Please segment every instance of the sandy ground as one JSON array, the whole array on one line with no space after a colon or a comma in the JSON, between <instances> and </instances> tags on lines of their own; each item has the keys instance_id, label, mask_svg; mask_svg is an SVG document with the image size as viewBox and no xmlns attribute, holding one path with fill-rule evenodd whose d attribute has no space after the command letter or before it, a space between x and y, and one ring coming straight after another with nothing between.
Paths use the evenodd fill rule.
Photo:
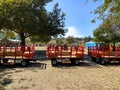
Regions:
<instances>
[{"instance_id":1,"label":"sandy ground","mask_svg":"<svg viewBox=\"0 0 120 90\"><path fill-rule=\"evenodd\" d=\"M35 50L46 50L46 47L43 47L35 46Z\"/></svg>"},{"instance_id":2,"label":"sandy ground","mask_svg":"<svg viewBox=\"0 0 120 90\"><path fill-rule=\"evenodd\" d=\"M76 66L69 64L61 64L56 67L52 67L51 64L50 60L42 61L35 62L30 64L26 67L22 67L19 65L11 66L0 66L0 90L120 90L120 65L118 64L113 64L105 65L103 66L86 60L90 60L90 58L88 57L86 57L85 61L80 63L78 66ZM45 64L47 65L44 65Z\"/></svg>"},{"instance_id":3,"label":"sandy ground","mask_svg":"<svg viewBox=\"0 0 120 90\"><path fill-rule=\"evenodd\" d=\"M99 65L91 62L85 61L81 63L80 64L79 66L75 66L68 64L63 65L59 65L56 67L52 67L49 60L41 63L45 63L47 64L46 69L44 64L44 66L38 62L33 64L33 63L31 64L26 67L22 67L18 65L16 66L12 66L2 67L0 70L1 70L0 75L0 90L120 90L120 65L116 64L112 64L104 66Z\"/></svg>"}]
</instances>

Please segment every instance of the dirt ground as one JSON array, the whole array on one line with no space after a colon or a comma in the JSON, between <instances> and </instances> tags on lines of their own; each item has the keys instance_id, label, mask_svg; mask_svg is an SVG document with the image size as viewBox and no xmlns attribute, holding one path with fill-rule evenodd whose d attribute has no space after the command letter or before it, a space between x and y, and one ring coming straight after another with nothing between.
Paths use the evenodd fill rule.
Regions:
<instances>
[{"instance_id":1,"label":"dirt ground","mask_svg":"<svg viewBox=\"0 0 120 90\"><path fill-rule=\"evenodd\" d=\"M118 64L112 64L104 65L104 66L88 61L89 59L90 61L90 57L87 56L83 62L79 62L81 63L77 66L76 66L69 64L60 64L56 67L52 67L51 64L50 60L40 61L32 63L25 67L21 67L18 63L18 65L11 66L13 65L7 66L0 66L0 90L120 90L120 65Z\"/></svg>"}]
</instances>

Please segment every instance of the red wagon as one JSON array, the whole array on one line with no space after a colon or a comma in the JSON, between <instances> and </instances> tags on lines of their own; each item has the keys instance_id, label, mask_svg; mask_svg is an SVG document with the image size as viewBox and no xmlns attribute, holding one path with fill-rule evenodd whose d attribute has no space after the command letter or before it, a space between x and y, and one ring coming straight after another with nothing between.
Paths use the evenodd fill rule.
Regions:
<instances>
[{"instance_id":1,"label":"red wagon","mask_svg":"<svg viewBox=\"0 0 120 90\"><path fill-rule=\"evenodd\" d=\"M54 46L50 47L52 46L47 46L46 55L47 58L51 59L51 63L53 67L54 66L58 64L58 62L67 63L73 63L77 65L79 64L79 61L84 59L84 47L82 46L73 46L69 47L59 46Z\"/></svg>"},{"instance_id":2,"label":"red wagon","mask_svg":"<svg viewBox=\"0 0 120 90\"><path fill-rule=\"evenodd\" d=\"M32 58L34 54L35 49L33 45L23 46L19 46L15 45L17 46L12 46L12 45L8 47L7 48L4 44L4 46L0 46L0 65L1 63L6 64L14 64L20 62L22 66L26 66L29 62L29 61L34 60Z\"/></svg>"},{"instance_id":3,"label":"red wagon","mask_svg":"<svg viewBox=\"0 0 120 90\"><path fill-rule=\"evenodd\" d=\"M91 47L89 47L88 50L88 56L89 54L92 58L92 60L101 64L104 64L109 62L112 63L119 63L120 61L120 47L119 46L115 47L115 49L114 51L111 47L107 47L103 46L104 47L96 46L98 47L94 46L96 47L93 46Z\"/></svg>"}]
</instances>

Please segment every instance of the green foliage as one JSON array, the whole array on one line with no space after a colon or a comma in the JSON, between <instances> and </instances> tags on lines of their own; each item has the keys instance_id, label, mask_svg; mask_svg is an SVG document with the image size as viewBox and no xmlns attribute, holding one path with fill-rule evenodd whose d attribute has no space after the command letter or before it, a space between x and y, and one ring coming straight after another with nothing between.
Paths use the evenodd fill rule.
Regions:
<instances>
[{"instance_id":1,"label":"green foliage","mask_svg":"<svg viewBox=\"0 0 120 90\"><path fill-rule=\"evenodd\" d=\"M56 41L57 45L59 45L63 44L63 42L62 38L57 38Z\"/></svg>"},{"instance_id":2,"label":"green foliage","mask_svg":"<svg viewBox=\"0 0 120 90\"><path fill-rule=\"evenodd\" d=\"M58 4L56 4L52 12L47 12L46 7L45 9L46 4L52 1L53 0L1 0L0 3L0 29L8 29L15 32L19 34L23 45L25 44L25 38L30 37L28 36L33 36L34 38L35 34L37 36L43 37L48 36L48 37L60 35L64 35L64 34L66 30L63 29L65 25L64 23L65 17L64 19L65 15L64 13L61 13L61 9L58 8Z\"/></svg>"},{"instance_id":3,"label":"green foliage","mask_svg":"<svg viewBox=\"0 0 120 90\"><path fill-rule=\"evenodd\" d=\"M97 42L108 43L110 43L110 39L111 33L110 35L109 30L101 28L99 28L94 31L94 35L95 39L93 39Z\"/></svg>"},{"instance_id":4,"label":"green foliage","mask_svg":"<svg viewBox=\"0 0 120 90\"><path fill-rule=\"evenodd\" d=\"M112 19L110 23L117 23L118 24L119 23L120 25L120 16L119 18L120 10L120 0L104 0L103 4L97 7L98 8L94 10L94 14L99 14L98 19L100 19L105 20L103 19L110 17L108 18ZM95 0L97 1L98 1L100 0ZM114 19L113 20L113 18L114 18ZM93 0L93 1L94 1L94 0Z\"/></svg>"},{"instance_id":5,"label":"green foliage","mask_svg":"<svg viewBox=\"0 0 120 90\"><path fill-rule=\"evenodd\" d=\"M94 19L90 21L93 23L96 23L95 19Z\"/></svg>"},{"instance_id":6,"label":"green foliage","mask_svg":"<svg viewBox=\"0 0 120 90\"><path fill-rule=\"evenodd\" d=\"M96 42L109 43L115 43L120 42L120 25L114 24L112 24L108 23L112 20L106 19L103 24L98 27L94 32L93 35L94 33L95 40Z\"/></svg>"},{"instance_id":7,"label":"green foliage","mask_svg":"<svg viewBox=\"0 0 120 90\"><path fill-rule=\"evenodd\" d=\"M6 39L15 39L15 33L10 30L6 30L4 33Z\"/></svg>"},{"instance_id":8,"label":"green foliage","mask_svg":"<svg viewBox=\"0 0 120 90\"><path fill-rule=\"evenodd\" d=\"M53 36L57 37L55 36L59 35L61 35L59 36L66 34L64 33L68 30L64 29L65 23L64 24L65 18L65 13L60 11L62 10L58 8L59 4L57 2L54 6L53 11L49 13L49 17L50 21L49 19L49 25L52 30L50 30L50 32L52 35Z\"/></svg>"},{"instance_id":9,"label":"green foliage","mask_svg":"<svg viewBox=\"0 0 120 90\"><path fill-rule=\"evenodd\" d=\"M86 37L84 37L84 41L87 42L91 41L92 39L92 37L90 36Z\"/></svg>"},{"instance_id":10,"label":"green foliage","mask_svg":"<svg viewBox=\"0 0 120 90\"><path fill-rule=\"evenodd\" d=\"M72 36L68 36L66 39L67 44L69 45L73 43L74 43L74 38Z\"/></svg>"},{"instance_id":11,"label":"green foliage","mask_svg":"<svg viewBox=\"0 0 120 90\"><path fill-rule=\"evenodd\" d=\"M50 41L51 37L49 36L40 36L42 37L38 36L32 36L30 37L31 41L31 42L35 43L38 42L42 42L46 43Z\"/></svg>"},{"instance_id":12,"label":"green foliage","mask_svg":"<svg viewBox=\"0 0 120 90\"><path fill-rule=\"evenodd\" d=\"M120 16L120 0L102 0L104 1L101 5L97 7L98 8L94 10L94 14L98 14L100 15L96 18L101 19L103 20L102 26L101 24L94 32L95 41L100 42L109 43L113 43L115 44L116 42L120 42L120 19L119 14ZM96 0L98 1L100 0Z\"/></svg>"}]
</instances>

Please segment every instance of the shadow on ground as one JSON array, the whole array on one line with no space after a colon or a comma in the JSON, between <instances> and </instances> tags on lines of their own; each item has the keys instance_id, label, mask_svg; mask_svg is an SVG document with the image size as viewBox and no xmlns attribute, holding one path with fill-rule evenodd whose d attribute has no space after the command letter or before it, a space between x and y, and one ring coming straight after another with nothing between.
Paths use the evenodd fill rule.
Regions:
<instances>
[{"instance_id":1,"label":"shadow on ground","mask_svg":"<svg viewBox=\"0 0 120 90\"><path fill-rule=\"evenodd\" d=\"M53 67L64 69L69 68L73 68L74 69L78 67L92 68L101 68L101 66L95 63L87 61L83 61L81 62L77 65L71 64L72 63L66 64L64 64L60 63Z\"/></svg>"},{"instance_id":2,"label":"shadow on ground","mask_svg":"<svg viewBox=\"0 0 120 90\"><path fill-rule=\"evenodd\" d=\"M1 69L0 67L0 90L5 90L5 86L6 86L12 83L12 79L9 79L11 78L7 75L11 73L10 72L6 72L6 69Z\"/></svg>"},{"instance_id":3,"label":"shadow on ground","mask_svg":"<svg viewBox=\"0 0 120 90\"><path fill-rule=\"evenodd\" d=\"M102 68L103 66L98 64L91 61L91 57L90 57L86 54L85 54L83 62L82 60L78 65L70 64L72 63L66 64L59 63L58 65L55 66L55 67L64 69L65 68L75 68L80 67L93 68Z\"/></svg>"},{"instance_id":4,"label":"shadow on ground","mask_svg":"<svg viewBox=\"0 0 120 90\"><path fill-rule=\"evenodd\" d=\"M47 64L45 63L35 62L31 62L33 63L30 63L26 66L21 66L21 64L18 64L18 63L14 65L1 65L0 67L1 71L3 69L9 69L22 68L29 68L36 67L42 69L46 69Z\"/></svg>"},{"instance_id":5,"label":"shadow on ground","mask_svg":"<svg viewBox=\"0 0 120 90\"><path fill-rule=\"evenodd\" d=\"M120 63L108 63L102 66L109 67L120 67Z\"/></svg>"}]
</instances>

